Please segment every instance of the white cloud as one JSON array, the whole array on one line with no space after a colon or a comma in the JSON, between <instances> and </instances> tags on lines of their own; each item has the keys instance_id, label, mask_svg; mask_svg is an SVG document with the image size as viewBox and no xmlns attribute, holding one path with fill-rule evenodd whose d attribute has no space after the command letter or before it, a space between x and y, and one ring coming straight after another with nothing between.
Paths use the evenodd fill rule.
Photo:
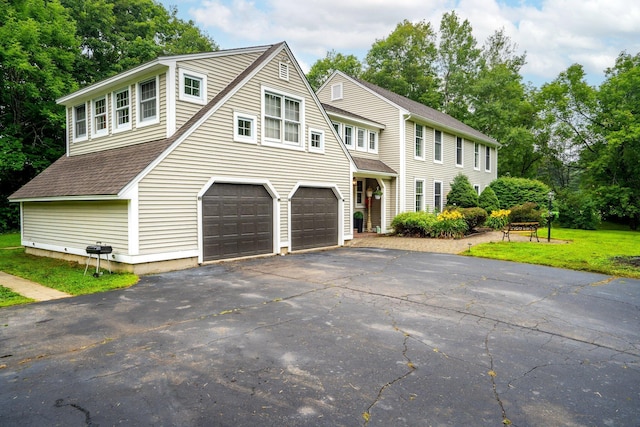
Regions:
<instances>
[{"instance_id":1,"label":"white cloud","mask_svg":"<svg viewBox=\"0 0 640 427\"><path fill-rule=\"evenodd\" d=\"M362 59L374 42L389 35L396 25L404 19L413 21L426 20L437 30L443 13L455 10L459 17L470 21L479 45L483 44L487 37L502 27L521 52L527 51L527 65L522 69L526 79L538 84L551 80L573 63L581 63L593 82L600 82L604 69L613 65L618 54L624 50L632 54L640 52L640 4L626 0L479 0L438 0L426 2L419 0L316 0L293 2L289 0L252 1L248 0L191 0L186 19L192 19L205 30L224 48L231 48L287 41L305 70L332 49L345 54L354 54ZM174 0L165 0L167 5Z\"/></svg>"}]
</instances>

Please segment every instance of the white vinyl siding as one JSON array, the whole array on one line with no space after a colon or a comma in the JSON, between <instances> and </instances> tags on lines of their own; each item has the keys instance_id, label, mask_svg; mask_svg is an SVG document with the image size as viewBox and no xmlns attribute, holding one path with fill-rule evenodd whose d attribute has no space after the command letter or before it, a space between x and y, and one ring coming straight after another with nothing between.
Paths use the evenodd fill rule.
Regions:
<instances>
[{"instance_id":1,"label":"white vinyl siding","mask_svg":"<svg viewBox=\"0 0 640 427\"><path fill-rule=\"evenodd\" d=\"M228 100L226 104L211 117L139 183L140 253L145 254L180 250L189 251L198 249L197 194L213 175L247 179L266 179L273 185L281 197L278 207L279 222L273 230L283 244L290 244L287 221L289 217L287 196L299 181L337 183L344 198L343 233L350 234L353 226L349 208L351 201L351 176L348 158L326 121L325 116L308 95L306 83L295 73L291 72L285 93L305 101L304 129L301 133L301 139L306 139L310 128L324 131L324 156L299 150L283 150L278 145L250 144L241 144L234 142L233 111L258 117L262 114L263 84L273 88L283 84L278 78L279 60L274 60L258 73L253 80L244 86ZM263 124L258 124L257 129L259 143L263 138Z\"/></svg>"},{"instance_id":2,"label":"white vinyl siding","mask_svg":"<svg viewBox=\"0 0 640 427\"><path fill-rule=\"evenodd\" d=\"M126 201L84 201L80 202L23 202L23 239L30 242L84 250L89 245L94 244L99 241L103 244L113 246L115 253L127 253L128 247L128 236L127 232L128 220L128 206Z\"/></svg>"}]
</instances>

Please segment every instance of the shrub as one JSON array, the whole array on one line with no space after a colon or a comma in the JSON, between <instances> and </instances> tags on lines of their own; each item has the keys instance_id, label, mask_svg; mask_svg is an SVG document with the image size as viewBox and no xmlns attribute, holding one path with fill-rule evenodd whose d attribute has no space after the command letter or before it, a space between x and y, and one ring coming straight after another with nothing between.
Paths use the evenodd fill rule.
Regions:
<instances>
[{"instance_id":1,"label":"shrub","mask_svg":"<svg viewBox=\"0 0 640 427\"><path fill-rule=\"evenodd\" d=\"M438 238L462 238L465 234L467 230L467 224L461 212L457 210L445 210L437 216L436 221L433 225L431 236Z\"/></svg>"},{"instance_id":2,"label":"shrub","mask_svg":"<svg viewBox=\"0 0 640 427\"><path fill-rule=\"evenodd\" d=\"M509 222L538 222L543 226L546 222L542 212L536 209L536 204L532 202L528 202L523 204L512 207L509 217Z\"/></svg>"},{"instance_id":3,"label":"shrub","mask_svg":"<svg viewBox=\"0 0 640 427\"><path fill-rule=\"evenodd\" d=\"M478 195L470 183L468 177L462 174L458 174L451 184L451 188L446 199L447 206L455 206L463 208L474 207L478 206Z\"/></svg>"},{"instance_id":4,"label":"shrub","mask_svg":"<svg viewBox=\"0 0 640 427\"><path fill-rule=\"evenodd\" d=\"M500 230L504 228L509 222L509 218L511 211L509 210L503 210L495 210L490 214L485 223L486 226L491 228L495 230Z\"/></svg>"},{"instance_id":5,"label":"shrub","mask_svg":"<svg viewBox=\"0 0 640 427\"><path fill-rule=\"evenodd\" d=\"M601 219L596 205L592 198L581 192L576 193L568 192L559 196L558 204L559 212L559 222L561 226L567 228L591 230L595 230L600 223Z\"/></svg>"},{"instance_id":6,"label":"shrub","mask_svg":"<svg viewBox=\"0 0 640 427\"><path fill-rule=\"evenodd\" d=\"M422 211L420 212L405 212L397 215L393 220L391 224L395 234L407 236L415 236L426 237L432 234L433 225L436 221L435 215Z\"/></svg>"},{"instance_id":7,"label":"shrub","mask_svg":"<svg viewBox=\"0 0 640 427\"><path fill-rule=\"evenodd\" d=\"M518 205L522 205L528 202L534 203L534 207L538 209L546 207L548 203L548 194L551 188L540 181L522 178L502 177L493 181L490 185L498 199L501 209L509 209L514 206Z\"/></svg>"},{"instance_id":8,"label":"shrub","mask_svg":"<svg viewBox=\"0 0 640 427\"><path fill-rule=\"evenodd\" d=\"M500 203L495 193L492 188L488 186L481 193L478 199L478 206L484 209L489 214L492 212L500 209Z\"/></svg>"},{"instance_id":9,"label":"shrub","mask_svg":"<svg viewBox=\"0 0 640 427\"><path fill-rule=\"evenodd\" d=\"M487 218L487 212L483 208L477 207L472 207L470 208L464 208L460 210L467 224L468 232L484 224Z\"/></svg>"},{"instance_id":10,"label":"shrub","mask_svg":"<svg viewBox=\"0 0 640 427\"><path fill-rule=\"evenodd\" d=\"M354 212L354 219L363 219L364 217L363 212L359 211L355 211L357 212Z\"/></svg>"}]
</instances>

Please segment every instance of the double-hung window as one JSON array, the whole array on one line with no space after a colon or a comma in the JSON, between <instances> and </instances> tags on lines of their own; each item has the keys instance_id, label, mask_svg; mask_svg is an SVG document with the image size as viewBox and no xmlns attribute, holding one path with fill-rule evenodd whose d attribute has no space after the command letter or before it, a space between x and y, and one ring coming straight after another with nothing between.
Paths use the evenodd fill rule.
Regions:
<instances>
[{"instance_id":1,"label":"double-hung window","mask_svg":"<svg viewBox=\"0 0 640 427\"><path fill-rule=\"evenodd\" d=\"M461 137L456 137L456 166L461 167L463 166L463 138Z\"/></svg>"},{"instance_id":2,"label":"double-hung window","mask_svg":"<svg viewBox=\"0 0 640 427\"><path fill-rule=\"evenodd\" d=\"M131 127L131 120L129 87L124 89L120 90L113 93L113 108L114 112L112 121L113 123L113 130L116 131L130 129Z\"/></svg>"},{"instance_id":3,"label":"double-hung window","mask_svg":"<svg viewBox=\"0 0 640 427\"><path fill-rule=\"evenodd\" d=\"M490 172L491 170L491 149L489 146L485 146L485 170L486 172Z\"/></svg>"},{"instance_id":4,"label":"double-hung window","mask_svg":"<svg viewBox=\"0 0 640 427\"><path fill-rule=\"evenodd\" d=\"M356 149L362 151L366 151L366 139L365 141L366 135L366 130L358 127L357 132L357 144Z\"/></svg>"},{"instance_id":5,"label":"double-hung window","mask_svg":"<svg viewBox=\"0 0 640 427\"><path fill-rule=\"evenodd\" d=\"M372 153L377 153L378 151L378 133L373 131L369 131L368 133L369 139L368 137L369 141L368 151Z\"/></svg>"},{"instance_id":6,"label":"double-hung window","mask_svg":"<svg viewBox=\"0 0 640 427\"><path fill-rule=\"evenodd\" d=\"M344 128L344 141L345 145L349 148L353 148L354 141L353 140L354 137L353 132L353 127L351 126L345 125Z\"/></svg>"},{"instance_id":7,"label":"double-hung window","mask_svg":"<svg viewBox=\"0 0 640 427\"><path fill-rule=\"evenodd\" d=\"M361 208L365 206L364 180L360 179L356 180L355 197L356 206Z\"/></svg>"},{"instance_id":8,"label":"double-hung window","mask_svg":"<svg viewBox=\"0 0 640 427\"><path fill-rule=\"evenodd\" d=\"M74 141L87 139L87 115L86 104L80 104L82 105L75 106L73 110L74 130Z\"/></svg>"},{"instance_id":9,"label":"double-hung window","mask_svg":"<svg viewBox=\"0 0 640 427\"><path fill-rule=\"evenodd\" d=\"M442 186L442 181L434 181L434 210L438 212L442 212L443 208Z\"/></svg>"},{"instance_id":10,"label":"double-hung window","mask_svg":"<svg viewBox=\"0 0 640 427\"><path fill-rule=\"evenodd\" d=\"M442 132L438 130L434 130L434 162L438 163L442 163Z\"/></svg>"},{"instance_id":11,"label":"double-hung window","mask_svg":"<svg viewBox=\"0 0 640 427\"><path fill-rule=\"evenodd\" d=\"M424 210L424 180L416 180L415 183L415 211L418 212Z\"/></svg>"},{"instance_id":12,"label":"double-hung window","mask_svg":"<svg viewBox=\"0 0 640 427\"><path fill-rule=\"evenodd\" d=\"M92 134L95 136L99 136L104 135L108 133L107 124L107 100L105 96L93 100L93 123Z\"/></svg>"},{"instance_id":13,"label":"double-hung window","mask_svg":"<svg viewBox=\"0 0 640 427\"><path fill-rule=\"evenodd\" d=\"M480 168L480 146L478 143L474 143L474 169L479 170Z\"/></svg>"},{"instance_id":14,"label":"double-hung window","mask_svg":"<svg viewBox=\"0 0 640 427\"><path fill-rule=\"evenodd\" d=\"M424 159L424 125L415 124L415 151L414 155L416 159Z\"/></svg>"},{"instance_id":15,"label":"double-hung window","mask_svg":"<svg viewBox=\"0 0 640 427\"><path fill-rule=\"evenodd\" d=\"M157 79L153 77L153 79L141 82L138 86L139 99L138 118L138 123L144 125L158 122L158 86Z\"/></svg>"},{"instance_id":16,"label":"double-hung window","mask_svg":"<svg viewBox=\"0 0 640 427\"><path fill-rule=\"evenodd\" d=\"M264 91L264 130L265 140L269 142L274 142L297 146L302 146L302 133L303 101L293 97L268 91Z\"/></svg>"}]
</instances>

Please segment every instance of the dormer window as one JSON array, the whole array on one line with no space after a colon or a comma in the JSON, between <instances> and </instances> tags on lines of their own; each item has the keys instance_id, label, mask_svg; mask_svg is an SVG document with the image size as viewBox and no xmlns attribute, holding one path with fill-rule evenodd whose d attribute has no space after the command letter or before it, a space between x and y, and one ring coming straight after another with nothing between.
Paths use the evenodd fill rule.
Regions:
<instances>
[{"instance_id":1,"label":"dormer window","mask_svg":"<svg viewBox=\"0 0 640 427\"><path fill-rule=\"evenodd\" d=\"M96 98L93 102L93 125L92 132L94 136L99 136L104 135L108 133L107 126L107 104L106 97Z\"/></svg>"},{"instance_id":2,"label":"dormer window","mask_svg":"<svg viewBox=\"0 0 640 427\"><path fill-rule=\"evenodd\" d=\"M130 94L128 86L127 88L114 92L113 97L113 108L114 112L112 122L113 120L113 130L114 132L131 129L131 121Z\"/></svg>"},{"instance_id":3,"label":"dormer window","mask_svg":"<svg viewBox=\"0 0 640 427\"><path fill-rule=\"evenodd\" d=\"M74 141L83 140L87 138L87 123L86 121L87 117L86 104L82 104L77 106L73 108L74 132Z\"/></svg>"},{"instance_id":4,"label":"dormer window","mask_svg":"<svg viewBox=\"0 0 640 427\"><path fill-rule=\"evenodd\" d=\"M201 104L205 104L207 99L207 75L188 70L180 69L179 74L180 87L179 91L179 100Z\"/></svg>"},{"instance_id":5,"label":"dormer window","mask_svg":"<svg viewBox=\"0 0 640 427\"><path fill-rule=\"evenodd\" d=\"M150 124L158 123L159 119L158 114L158 86L157 77L150 80L144 81L138 84L138 92L139 96L138 107L138 126L142 126Z\"/></svg>"}]
</instances>

